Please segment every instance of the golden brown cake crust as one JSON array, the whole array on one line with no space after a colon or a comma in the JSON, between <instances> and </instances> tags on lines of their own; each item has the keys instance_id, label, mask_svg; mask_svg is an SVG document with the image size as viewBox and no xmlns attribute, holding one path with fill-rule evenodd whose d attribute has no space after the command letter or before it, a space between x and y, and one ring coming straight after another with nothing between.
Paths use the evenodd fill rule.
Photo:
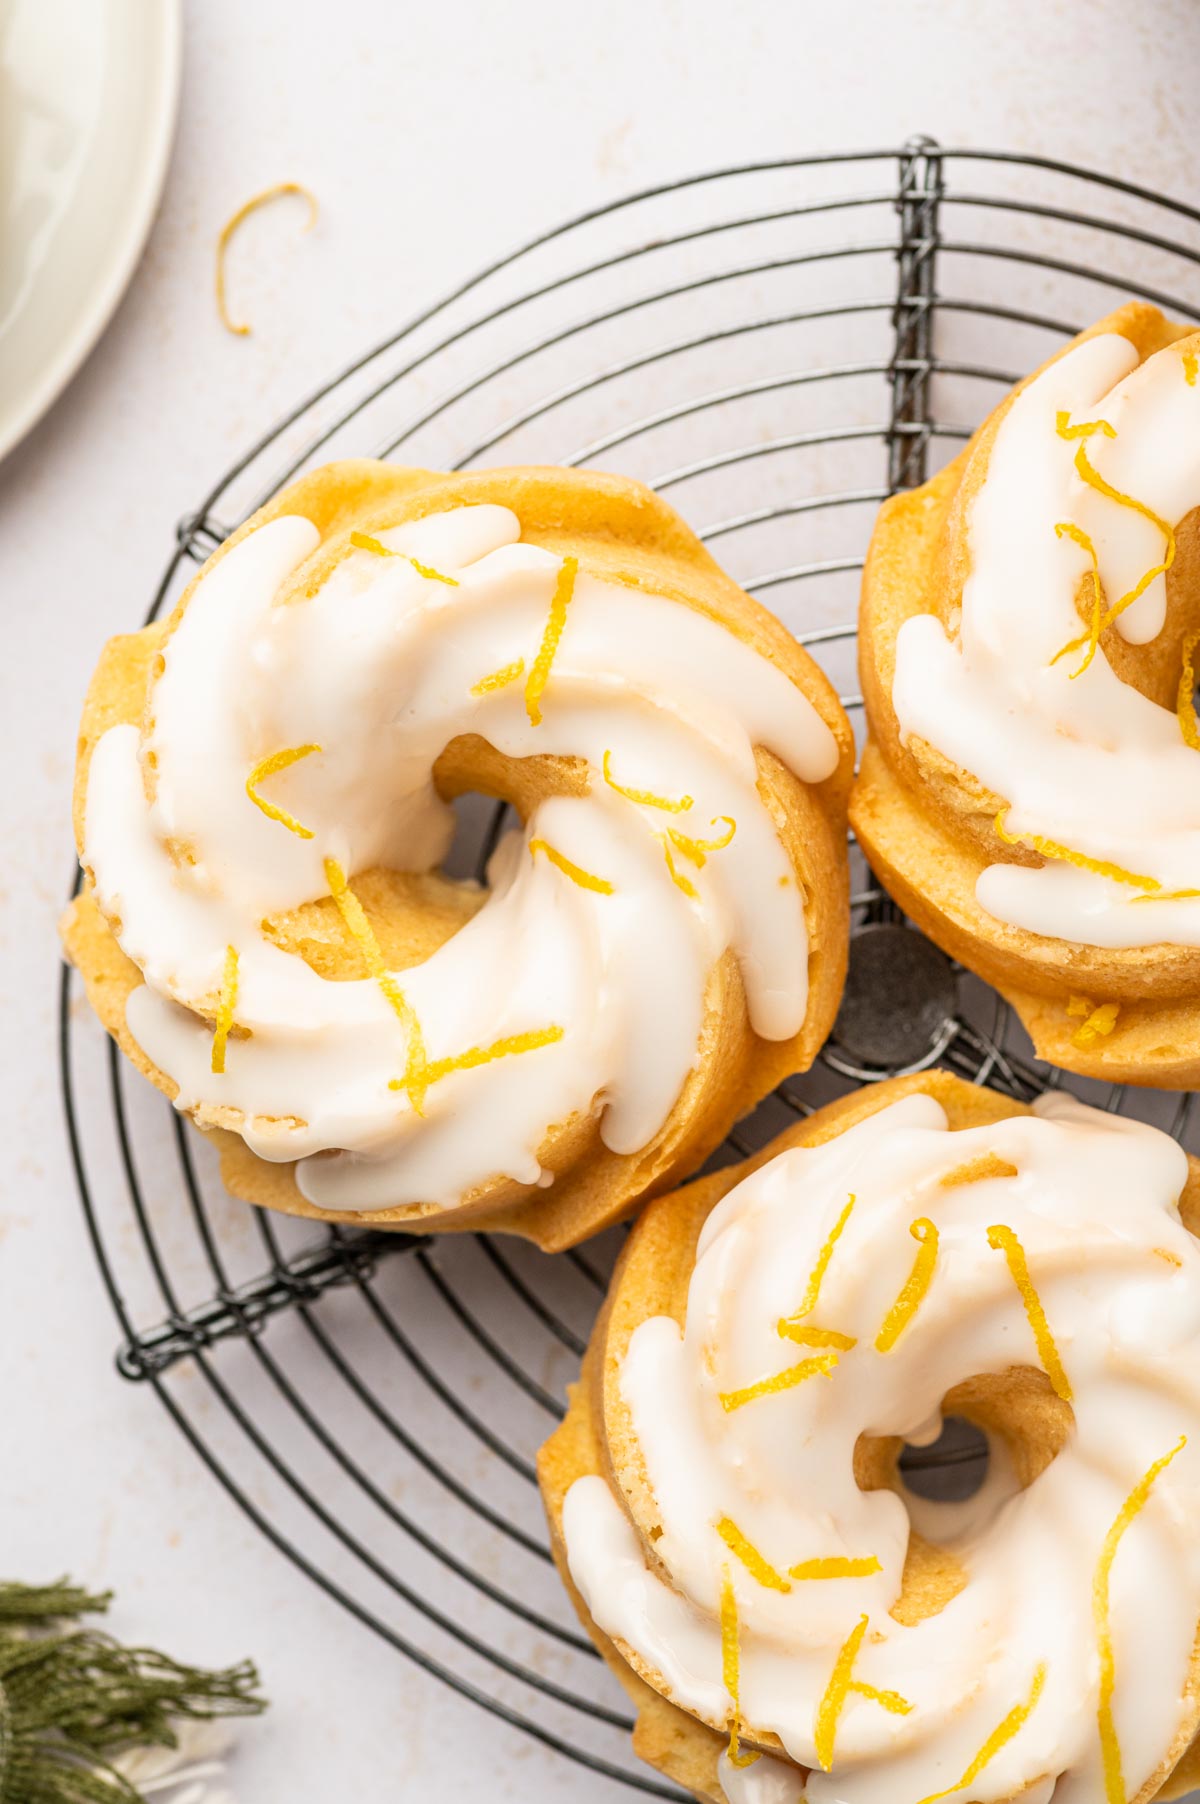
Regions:
<instances>
[{"instance_id":1,"label":"golden brown cake crust","mask_svg":"<svg viewBox=\"0 0 1200 1804\"><path fill-rule=\"evenodd\" d=\"M762 747L757 750L758 786L803 889L810 944L808 1010L800 1033L778 1043L759 1039L748 1025L738 960L727 951L710 974L698 1062L661 1133L637 1154L618 1156L602 1145L595 1116L573 1118L552 1128L540 1151L541 1165L557 1175L549 1190L495 1178L451 1211L418 1205L355 1213L356 1222L409 1229L502 1229L529 1237L550 1250L574 1244L697 1167L740 1115L786 1075L811 1064L834 1019L844 977L849 932L845 816L852 761L851 731L829 682L781 624L728 578L674 511L643 485L620 477L548 468L518 468L451 476L366 461L327 465L287 487L226 542L193 580L166 621L110 641L99 661L83 710L75 781L74 828L82 856L88 772L97 740L114 724L147 725L157 656L185 611L199 578L259 525L287 513L307 515L322 538L281 595L313 593L350 549L350 530L374 534L456 506L498 502L517 513L525 541L579 560L594 576L678 601L715 619L787 674L826 722L838 743L839 766L825 782L807 787ZM417 877L381 870L351 874L389 966L401 970L430 955L481 904L481 892L433 874ZM141 975L121 951L88 881L63 920L63 941L102 1022L143 1074L171 1097L176 1086L146 1058L126 1027L125 1004ZM504 796L523 814L548 793L580 793L587 776L577 760L555 757L505 758L473 734L454 739L436 762L435 781L446 800L469 789ZM232 1192L256 1204L315 1219L340 1219L302 1198L289 1164L270 1164L250 1153L230 1117L210 1109L195 1118L219 1143L224 1181ZM365 976L362 956L330 897L272 919L270 937L331 979ZM197 1011L214 1019L219 999L213 995Z\"/></svg>"}]
</instances>

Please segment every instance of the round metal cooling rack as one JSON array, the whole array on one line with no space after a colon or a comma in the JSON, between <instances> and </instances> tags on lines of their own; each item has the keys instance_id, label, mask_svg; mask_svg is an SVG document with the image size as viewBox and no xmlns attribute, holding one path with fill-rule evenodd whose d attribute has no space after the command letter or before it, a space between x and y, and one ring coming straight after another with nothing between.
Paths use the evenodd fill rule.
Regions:
<instances>
[{"instance_id":1,"label":"round metal cooling rack","mask_svg":"<svg viewBox=\"0 0 1200 1804\"><path fill-rule=\"evenodd\" d=\"M748 166L674 183L586 213L497 262L320 389L249 450L183 523L149 617L168 609L193 567L285 479L330 456L373 454L440 469L500 462L588 464L641 476L675 503L747 589L765 600L825 665L857 723L854 628L858 575L877 503L933 473L1016 378L1083 326L1131 295L1197 320L1200 212L1127 183L1044 159L950 149L917 139L902 148ZM420 1239L280 1220L236 1204L221 1188L209 1147L124 1065L86 1009L69 971L62 986L62 1075L67 1123L89 1230L120 1326L119 1372L153 1389L215 1477L283 1554L377 1635L459 1693L587 1770L562 1773L564 1796L602 1800L623 1786L659 1797L683 1796L633 1762L628 1705L576 1624L550 1562L533 1470L537 1446L560 1416L621 1235L615 1232L555 1260L489 1235ZM809 1075L789 1081L731 1135L717 1160L738 1158L851 1084L937 1063L1026 1099L1053 1082L998 996L952 967L908 927L857 865L854 967L836 1034ZM1082 1095L1194 1138L1193 1099L1071 1083ZM479 863L499 823L467 805L454 855L460 872Z\"/></svg>"}]
</instances>

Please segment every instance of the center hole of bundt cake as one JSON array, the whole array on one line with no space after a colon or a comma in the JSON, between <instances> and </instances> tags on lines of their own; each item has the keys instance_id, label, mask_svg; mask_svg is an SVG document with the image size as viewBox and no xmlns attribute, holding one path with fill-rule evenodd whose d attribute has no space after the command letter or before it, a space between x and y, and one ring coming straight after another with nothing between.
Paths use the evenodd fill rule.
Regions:
<instances>
[{"instance_id":1,"label":"center hole of bundt cake","mask_svg":"<svg viewBox=\"0 0 1200 1804\"><path fill-rule=\"evenodd\" d=\"M543 756L507 759L476 735L456 737L434 764L434 787L455 813L455 832L447 854L437 870L394 870L379 866L353 873L353 886L390 971L401 972L431 957L471 919L486 901L485 879L488 862L503 834L528 818L539 803L555 795L582 796L588 792L589 772L583 760ZM264 933L285 952L300 954L321 976L340 981L367 976L361 953L331 897L326 896L264 922Z\"/></svg>"},{"instance_id":2,"label":"center hole of bundt cake","mask_svg":"<svg viewBox=\"0 0 1200 1804\"><path fill-rule=\"evenodd\" d=\"M442 867L444 875L454 880L483 879L487 862L501 833L518 822L518 817L509 805L489 795L472 791L459 794L452 803L456 819L455 836Z\"/></svg>"},{"instance_id":3,"label":"center hole of bundt cake","mask_svg":"<svg viewBox=\"0 0 1200 1804\"><path fill-rule=\"evenodd\" d=\"M860 1488L868 1491L886 1487L918 1499L941 1503L960 1503L979 1494L997 1458L1002 1462L1005 1489L1020 1490L1030 1485L1058 1454L1075 1425L1072 1408L1057 1395L1043 1370L1016 1365L998 1373L978 1374L959 1383L944 1395L936 1417L942 1424L934 1440L906 1442L898 1436L861 1435L855 1453L855 1476Z\"/></svg>"},{"instance_id":4,"label":"center hole of bundt cake","mask_svg":"<svg viewBox=\"0 0 1200 1804\"><path fill-rule=\"evenodd\" d=\"M977 1494L986 1480L990 1454L988 1436L978 1425L961 1416L950 1416L944 1420L940 1434L934 1443L919 1446L906 1443L899 1456L898 1469L904 1488L919 1497L940 1502L962 1502Z\"/></svg>"},{"instance_id":5,"label":"center hole of bundt cake","mask_svg":"<svg viewBox=\"0 0 1200 1804\"><path fill-rule=\"evenodd\" d=\"M438 794L453 807L456 818L455 837L440 870L450 880L484 880L487 863L502 833L521 824L543 800L555 795L586 796L592 776L584 759L546 755L513 758L501 753L480 736L468 734L453 739L434 764L433 779Z\"/></svg>"},{"instance_id":6,"label":"center hole of bundt cake","mask_svg":"<svg viewBox=\"0 0 1200 1804\"><path fill-rule=\"evenodd\" d=\"M855 1479L862 1490L890 1489L903 1501L910 1519L910 1535L900 1593L890 1612L896 1620L910 1625L939 1612L970 1580L965 1551L1016 1494L1035 1482L1061 1451L1074 1427L1073 1410L1055 1392L1043 1370L1013 1366L1002 1372L976 1375L948 1390L937 1412L942 1425L936 1438L919 1445L896 1436L860 1435L854 1454Z\"/></svg>"}]
</instances>

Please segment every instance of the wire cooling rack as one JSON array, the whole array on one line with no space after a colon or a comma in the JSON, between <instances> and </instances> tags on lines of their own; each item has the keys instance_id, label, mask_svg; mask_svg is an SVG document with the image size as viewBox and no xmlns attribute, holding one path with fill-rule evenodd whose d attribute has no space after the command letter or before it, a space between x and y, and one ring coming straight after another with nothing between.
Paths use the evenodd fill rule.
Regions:
<instances>
[{"instance_id":1,"label":"wire cooling rack","mask_svg":"<svg viewBox=\"0 0 1200 1804\"><path fill-rule=\"evenodd\" d=\"M1145 297L1182 319L1199 319L1200 212L1133 185L1045 159L943 148L920 138L898 149L772 162L679 181L586 213L494 264L317 391L247 452L181 525L149 617L168 609L197 562L289 477L332 456L372 454L446 470L499 462L555 462L620 470L648 481L679 508L743 585L770 605L827 668L858 727L853 626L862 556L878 502L933 473L1021 373L1123 298ZM76 977L63 973L62 1078L67 1124L89 1232L119 1323L118 1370L156 1394L212 1473L281 1553L393 1648L465 1697L585 1768L568 1786L571 1797L613 1800L624 1786L662 1798L683 1796L632 1760L628 1705L577 1626L551 1566L535 1481L535 1449L560 1416L621 1235L617 1230L556 1260L493 1236L425 1238L313 1226L254 1212L223 1193L209 1147L124 1065L85 1007ZM938 1062L1026 1098L1054 1081L997 995L955 969L903 922L857 865L852 976L836 1033L811 1074L789 1082L731 1135L717 1162L741 1156L851 1084ZM1195 1145L1194 1100L1071 1082L1090 1101L1143 1115ZM468 871L497 824L467 805L453 856Z\"/></svg>"}]
</instances>

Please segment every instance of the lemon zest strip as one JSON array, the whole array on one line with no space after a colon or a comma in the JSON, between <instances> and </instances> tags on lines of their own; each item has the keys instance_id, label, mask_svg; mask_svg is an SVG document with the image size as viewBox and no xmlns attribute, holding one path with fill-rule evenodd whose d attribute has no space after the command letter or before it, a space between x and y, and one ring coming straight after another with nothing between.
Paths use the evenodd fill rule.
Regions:
<instances>
[{"instance_id":1,"label":"lemon zest strip","mask_svg":"<svg viewBox=\"0 0 1200 1804\"><path fill-rule=\"evenodd\" d=\"M1003 1223L988 1227L987 1238L991 1248L1004 1252L1012 1278L1021 1296L1043 1368L1060 1398L1067 1403L1072 1401L1073 1393L1037 1290L1030 1276L1025 1252L1017 1233Z\"/></svg>"},{"instance_id":2,"label":"lemon zest strip","mask_svg":"<svg viewBox=\"0 0 1200 1804\"><path fill-rule=\"evenodd\" d=\"M992 1151L981 1155L954 1168L941 1176L938 1181L940 1188L954 1188L996 1178L1011 1177L1018 1175L1017 1167Z\"/></svg>"},{"instance_id":3,"label":"lemon zest strip","mask_svg":"<svg viewBox=\"0 0 1200 1804\"><path fill-rule=\"evenodd\" d=\"M868 1617L864 1614L839 1650L827 1687L817 1709L814 1732L815 1751L822 1770L826 1772L831 1770L835 1747L838 1722L852 1683L852 1669L868 1625Z\"/></svg>"},{"instance_id":4,"label":"lemon zest strip","mask_svg":"<svg viewBox=\"0 0 1200 1804\"><path fill-rule=\"evenodd\" d=\"M460 586L458 580L441 572L410 555L385 546L378 538L353 530L350 535L350 544L357 549L367 551L377 556L399 558L407 562L421 577L439 582L447 586Z\"/></svg>"},{"instance_id":5,"label":"lemon zest strip","mask_svg":"<svg viewBox=\"0 0 1200 1804\"><path fill-rule=\"evenodd\" d=\"M1112 1032L1120 1011L1120 1004L1112 1002L1102 1004L1092 1010L1072 1036L1072 1044L1082 1049L1086 1049L1098 1038L1106 1036Z\"/></svg>"},{"instance_id":6,"label":"lemon zest strip","mask_svg":"<svg viewBox=\"0 0 1200 1804\"><path fill-rule=\"evenodd\" d=\"M1116 429L1104 419L1071 425L1069 411L1063 410L1056 413L1056 430L1059 437L1065 440L1084 440L1099 433L1110 439L1115 439L1117 435Z\"/></svg>"},{"instance_id":7,"label":"lemon zest strip","mask_svg":"<svg viewBox=\"0 0 1200 1804\"><path fill-rule=\"evenodd\" d=\"M1028 1698L1011 1710L987 1739L956 1784L921 1800L919 1804L936 1804L971 1785L990 1762L1016 1735L1023 1726L1039 1700L1046 1678L1046 1667L1043 1662L1036 1668Z\"/></svg>"},{"instance_id":8,"label":"lemon zest strip","mask_svg":"<svg viewBox=\"0 0 1200 1804\"><path fill-rule=\"evenodd\" d=\"M1111 862L1092 858L1051 840L1032 834L1009 834L1003 824L1006 809L1000 809L993 824L998 835L1008 846L1028 842L1035 851L1044 857L1066 862L1112 880L1149 891L1160 891L1161 885L1154 877L1131 872Z\"/></svg>"},{"instance_id":9,"label":"lemon zest strip","mask_svg":"<svg viewBox=\"0 0 1200 1804\"><path fill-rule=\"evenodd\" d=\"M1104 1767L1106 1804L1126 1804L1120 1747L1112 1711L1112 1700L1115 1683L1115 1665L1109 1617L1111 1569L1121 1540L1131 1523L1146 1504L1155 1481L1187 1443L1187 1435L1182 1435L1174 1448L1151 1465L1129 1494L1109 1529L1098 1561L1093 1583L1093 1617L1100 1659L1098 1726Z\"/></svg>"},{"instance_id":10,"label":"lemon zest strip","mask_svg":"<svg viewBox=\"0 0 1200 1804\"><path fill-rule=\"evenodd\" d=\"M777 1323L777 1331L780 1336L799 1345L817 1348L830 1347L845 1351L851 1350L857 1343L856 1338L836 1330L813 1327L784 1318Z\"/></svg>"},{"instance_id":11,"label":"lemon zest strip","mask_svg":"<svg viewBox=\"0 0 1200 1804\"><path fill-rule=\"evenodd\" d=\"M386 967L380 947L360 901L351 888L339 861L328 857L324 864L326 878L342 919L360 949L371 975L407 1033L406 1062L402 1080L398 1087L406 1090L415 1113L423 1115L428 1066L422 1030L416 1012Z\"/></svg>"},{"instance_id":12,"label":"lemon zest strip","mask_svg":"<svg viewBox=\"0 0 1200 1804\"><path fill-rule=\"evenodd\" d=\"M814 1310L819 1297L820 1289L836 1247L856 1202L855 1193L850 1193L847 1201L838 1218L823 1244L808 1279L804 1295L800 1304L790 1317L782 1319L776 1327L781 1336L792 1338L788 1331L792 1326L801 1322Z\"/></svg>"},{"instance_id":13,"label":"lemon zest strip","mask_svg":"<svg viewBox=\"0 0 1200 1804\"><path fill-rule=\"evenodd\" d=\"M578 559L572 556L564 559L558 574L540 647L526 682L525 695L527 714L532 725L537 726L542 718L540 702L548 680L555 655L565 624L568 607L572 599L578 570Z\"/></svg>"},{"instance_id":14,"label":"lemon zest strip","mask_svg":"<svg viewBox=\"0 0 1200 1804\"><path fill-rule=\"evenodd\" d=\"M722 1516L714 1525L717 1533L728 1548L762 1586L785 1594L791 1592L791 1584L765 1558L728 1516Z\"/></svg>"},{"instance_id":15,"label":"lemon zest strip","mask_svg":"<svg viewBox=\"0 0 1200 1804\"><path fill-rule=\"evenodd\" d=\"M544 838L536 837L529 841L530 856L534 858L539 851L545 855L549 862L564 874L579 887L599 894L610 895L615 894L614 887L609 881L588 872L556 850Z\"/></svg>"},{"instance_id":16,"label":"lemon zest strip","mask_svg":"<svg viewBox=\"0 0 1200 1804\"><path fill-rule=\"evenodd\" d=\"M718 820L726 822L728 831L715 839L707 840L688 836L673 827L667 830L671 843L698 868L704 868L708 853L724 849L731 843L736 831L736 822L731 816L717 816L710 823L715 826Z\"/></svg>"},{"instance_id":17,"label":"lemon zest strip","mask_svg":"<svg viewBox=\"0 0 1200 1804\"><path fill-rule=\"evenodd\" d=\"M300 183L289 181L271 186L254 195L240 206L222 227L217 240L215 268L215 299L221 322L230 333L240 336L250 335L252 329L249 324L235 322L229 312L227 303L225 260L228 246L235 232L249 215L278 198L290 195L299 195L308 201L309 217L303 229L307 233L316 222L318 215L318 203L311 191Z\"/></svg>"},{"instance_id":18,"label":"lemon zest strip","mask_svg":"<svg viewBox=\"0 0 1200 1804\"><path fill-rule=\"evenodd\" d=\"M670 843L666 835L662 834L658 836L663 847L666 864L673 882L686 896L693 900L699 900L699 893L695 886L687 876L678 870L674 860Z\"/></svg>"},{"instance_id":19,"label":"lemon zest strip","mask_svg":"<svg viewBox=\"0 0 1200 1804\"><path fill-rule=\"evenodd\" d=\"M1099 571L1097 552L1090 536L1081 528L1070 522L1058 522L1054 529L1057 538L1069 537L1087 553L1091 564L1089 575L1092 588L1092 608L1089 629L1083 640L1073 641L1071 645L1064 645L1051 660L1052 666L1071 650L1086 641L1087 649L1084 657L1078 668L1071 673L1070 680L1075 680L1089 667L1099 646L1103 624L1103 604L1104 594Z\"/></svg>"},{"instance_id":20,"label":"lemon zest strip","mask_svg":"<svg viewBox=\"0 0 1200 1804\"><path fill-rule=\"evenodd\" d=\"M909 1275L883 1322L875 1341L876 1350L882 1354L891 1351L923 1300L932 1280L938 1256L939 1234L935 1224L927 1218L919 1218L910 1224L909 1233L920 1245Z\"/></svg>"},{"instance_id":21,"label":"lemon zest strip","mask_svg":"<svg viewBox=\"0 0 1200 1804\"><path fill-rule=\"evenodd\" d=\"M720 1613L722 1679L731 1700L732 1708L727 1756L733 1767L746 1768L759 1758L757 1751L742 1755L739 1748L741 1728L740 1703L740 1647L736 1595L729 1567L722 1566Z\"/></svg>"},{"instance_id":22,"label":"lemon zest strip","mask_svg":"<svg viewBox=\"0 0 1200 1804\"><path fill-rule=\"evenodd\" d=\"M1153 1254L1173 1266L1182 1268L1183 1262L1180 1256L1163 1247L1156 1247L1151 1250Z\"/></svg>"},{"instance_id":23,"label":"lemon zest strip","mask_svg":"<svg viewBox=\"0 0 1200 1804\"><path fill-rule=\"evenodd\" d=\"M1197 377L1200 366L1197 355L1194 351L1183 352L1182 361L1185 379L1188 385L1194 387L1197 381Z\"/></svg>"},{"instance_id":24,"label":"lemon zest strip","mask_svg":"<svg viewBox=\"0 0 1200 1804\"><path fill-rule=\"evenodd\" d=\"M1194 703L1195 687L1194 652L1200 635L1200 630L1188 634L1183 643L1182 652L1182 668L1177 693L1176 710L1183 738L1191 748L1200 750L1200 739Z\"/></svg>"},{"instance_id":25,"label":"lemon zest strip","mask_svg":"<svg viewBox=\"0 0 1200 1804\"><path fill-rule=\"evenodd\" d=\"M476 1069L501 1058L523 1054L562 1041L566 1031L560 1026L554 1025L546 1028L504 1037L486 1046L477 1046L452 1056L426 1062L423 1073L423 1086L427 1089L454 1072ZM408 1087L403 1079L392 1079L388 1088L399 1090Z\"/></svg>"},{"instance_id":26,"label":"lemon zest strip","mask_svg":"<svg viewBox=\"0 0 1200 1804\"><path fill-rule=\"evenodd\" d=\"M828 1772L832 1768L838 1723L847 1697L853 1692L877 1703L890 1713L905 1715L911 1712L913 1705L898 1693L879 1689L853 1677L853 1667L868 1625L868 1617L863 1615L840 1649L828 1684L817 1710L814 1731L815 1750L822 1770Z\"/></svg>"},{"instance_id":27,"label":"lemon zest strip","mask_svg":"<svg viewBox=\"0 0 1200 1804\"><path fill-rule=\"evenodd\" d=\"M905 1715L912 1713L913 1705L899 1693L889 1690L881 1690L867 1683L852 1679L848 1687L848 1692L858 1694L875 1702L892 1714Z\"/></svg>"},{"instance_id":28,"label":"lemon zest strip","mask_svg":"<svg viewBox=\"0 0 1200 1804\"><path fill-rule=\"evenodd\" d=\"M239 955L236 947L228 945L226 949L220 995L211 1052L211 1069L214 1074L224 1074L227 1042L232 1025L237 1000Z\"/></svg>"},{"instance_id":29,"label":"lemon zest strip","mask_svg":"<svg viewBox=\"0 0 1200 1804\"><path fill-rule=\"evenodd\" d=\"M789 1569L789 1578L799 1581L815 1581L868 1576L882 1570L879 1560L873 1556L862 1558L851 1558L839 1556L828 1556L803 1561Z\"/></svg>"},{"instance_id":30,"label":"lemon zest strip","mask_svg":"<svg viewBox=\"0 0 1200 1804\"><path fill-rule=\"evenodd\" d=\"M1166 548L1162 562L1146 571L1133 588L1107 609L1099 623L1097 635L1106 630L1129 607L1136 602L1157 577L1166 573L1174 563L1177 546L1175 534L1169 523L1143 503L1117 489L1103 478L1088 459L1086 445L1080 444L1075 460L1075 467L1082 480L1105 497L1140 514L1158 528L1165 538ZM1085 634L1072 641L1056 654L1056 658L1085 643L1091 635Z\"/></svg>"},{"instance_id":31,"label":"lemon zest strip","mask_svg":"<svg viewBox=\"0 0 1200 1804\"><path fill-rule=\"evenodd\" d=\"M754 1384L731 1392L718 1393L722 1408L728 1413L758 1398L787 1390L814 1376L829 1376L839 1361L839 1354L833 1350L802 1361Z\"/></svg>"},{"instance_id":32,"label":"lemon zest strip","mask_svg":"<svg viewBox=\"0 0 1200 1804\"><path fill-rule=\"evenodd\" d=\"M524 674L525 668L524 658L520 658L515 661L496 670L472 685L470 691L472 695L479 696L494 692L508 686L517 680Z\"/></svg>"},{"instance_id":33,"label":"lemon zest strip","mask_svg":"<svg viewBox=\"0 0 1200 1804\"><path fill-rule=\"evenodd\" d=\"M302 839L313 839L313 830L306 827L288 812L257 793L258 787L263 781L314 753L320 753L323 748L314 742L297 747L281 750L263 759L253 768L246 781L246 793L250 800L270 819L278 822Z\"/></svg>"},{"instance_id":34,"label":"lemon zest strip","mask_svg":"<svg viewBox=\"0 0 1200 1804\"><path fill-rule=\"evenodd\" d=\"M626 786L616 781L611 774L611 750L605 750L603 754L602 769L605 782L617 793L629 801L671 813L681 813L690 810L693 805L693 798L689 793L677 800L665 797L649 791Z\"/></svg>"}]
</instances>

